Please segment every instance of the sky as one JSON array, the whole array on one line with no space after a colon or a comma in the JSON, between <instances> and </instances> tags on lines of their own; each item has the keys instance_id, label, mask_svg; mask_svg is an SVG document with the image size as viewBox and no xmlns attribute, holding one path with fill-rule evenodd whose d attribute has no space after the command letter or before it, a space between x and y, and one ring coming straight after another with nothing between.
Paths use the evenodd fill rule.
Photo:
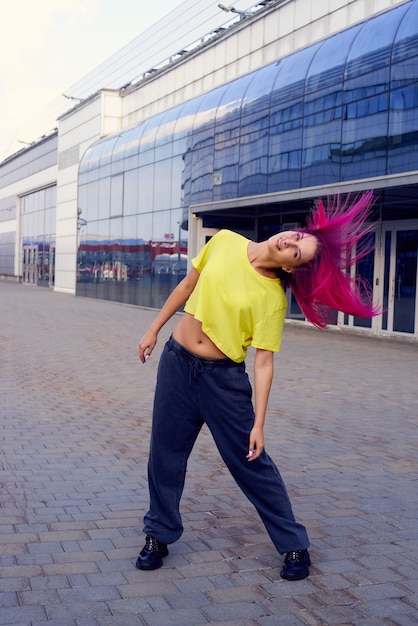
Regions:
<instances>
[{"instance_id":1,"label":"sky","mask_svg":"<svg viewBox=\"0 0 418 626\"><path fill-rule=\"evenodd\" d=\"M63 93L66 89L171 11L182 4L183 0L49 0L2 0L2 16L0 24L0 160L5 158L7 151L23 122L36 111L41 109Z\"/></svg>"}]
</instances>

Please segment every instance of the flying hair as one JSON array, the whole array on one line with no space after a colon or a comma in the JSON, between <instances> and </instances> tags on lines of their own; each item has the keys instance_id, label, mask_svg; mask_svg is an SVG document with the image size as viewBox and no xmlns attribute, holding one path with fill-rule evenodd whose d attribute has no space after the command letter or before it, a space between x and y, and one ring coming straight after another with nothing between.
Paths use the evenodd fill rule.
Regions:
<instances>
[{"instance_id":1,"label":"flying hair","mask_svg":"<svg viewBox=\"0 0 418 626\"><path fill-rule=\"evenodd\" d=\"M321 200L307 219L307 226L297 230L316 236L318 243L318 249L314 259L291 274L281 271L280 276L286 286L290 286L298 304L306 319L319 328L324 328L335 319L332 311L341 311L350 315L369 318L379 314L381 310L373 305L370 285L360 278L353 278L350 274L350 268L374 249L369 238L365 237L373 228L373 224L366 225L374 201L373 192L369 191L353 198L349 196L343 201L340 196L328 199L325 203Z\"/></svg>"}]
</instances>

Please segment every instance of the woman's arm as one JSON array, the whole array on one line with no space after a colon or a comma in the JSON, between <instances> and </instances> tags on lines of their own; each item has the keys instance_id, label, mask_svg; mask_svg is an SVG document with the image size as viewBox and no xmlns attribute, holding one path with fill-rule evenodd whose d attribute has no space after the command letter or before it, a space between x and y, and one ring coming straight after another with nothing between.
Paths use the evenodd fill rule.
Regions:
<instances>
[{"instance_id":1,"label":"woman's arm","mask_svg":"<svg viewBox=\"0 0 418 626\"><path fill-rule=\"evenodd\" d=\"M185 278L179 283L167 299L158 315L148 330L139 342L139 358L143 364L151 354L157 341L158 333L164 325L185 303L194 289L200 276L199 272L193 267Z\"/></svg>"},{"instance_id":2,"label":"woman's arm","mask_svg":"<svg viewBox=\"0 0 418 626\"><path fill-rule=\"evenodd\" d=\"M255 419L253 428L250 433L249 450L247 457L248 461L252 461L259 457L264 448L264 428L266 411L274 372L273 359L273 353L265 350L257 349L254 364L254 382L255 404Z\"/></svg>"}]
</instances>

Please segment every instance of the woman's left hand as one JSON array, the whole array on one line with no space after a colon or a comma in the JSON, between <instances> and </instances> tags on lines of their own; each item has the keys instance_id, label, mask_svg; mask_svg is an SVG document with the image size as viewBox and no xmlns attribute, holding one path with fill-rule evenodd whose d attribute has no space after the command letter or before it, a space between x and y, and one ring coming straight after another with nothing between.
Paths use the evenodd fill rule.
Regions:
<instances>
[{"instance_id":1,"label":"woman's left hand","mask_svg":"<svg viewBox=\"0 0 418 626\"><path fill-rule=\"evenodd\" d=\"M249 447L249 451L246 457L248 461L253 461L259 457L264 449L264 436L263 427L255 427L250 431Z\"/></svg>"}]
</instances>

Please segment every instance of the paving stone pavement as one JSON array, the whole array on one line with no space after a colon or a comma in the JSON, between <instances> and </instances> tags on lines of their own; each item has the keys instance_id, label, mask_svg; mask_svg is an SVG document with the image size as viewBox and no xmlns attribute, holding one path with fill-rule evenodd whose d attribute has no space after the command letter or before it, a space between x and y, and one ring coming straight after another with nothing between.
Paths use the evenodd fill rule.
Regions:
<instances>
[{"instance_id":1,"label":"paving stone pavement","mask_svg":"<svg viewBox=\"0 0 418 626\"><path fill-rule=\"evenodd\" d=\"M410 626L418 624L418 347L417 342L319 330L287 323L281 354L276 357L276 371L265 434L268 450L278 464L288 487L296 516L307 526L311 539L312 575L304 581L288 582L278 577L282 558L277 554L259 519L226 470L206 429L201 433L190 460L182 507L185 531L157 572L140 572L135 567L135 558L143 544L142 519L148 504L146 469L152 402L159 352L175 321L171 320L161 334L157 349L145 366L137 360L137 342L155 315L155 311L52 292L48 290L0 282L0 412L2 444L0 474L0 624L26 626L202 626L209 623L221 626ZM247 364L251 373L252 353Z\"/></svg>"}]
</instances>

